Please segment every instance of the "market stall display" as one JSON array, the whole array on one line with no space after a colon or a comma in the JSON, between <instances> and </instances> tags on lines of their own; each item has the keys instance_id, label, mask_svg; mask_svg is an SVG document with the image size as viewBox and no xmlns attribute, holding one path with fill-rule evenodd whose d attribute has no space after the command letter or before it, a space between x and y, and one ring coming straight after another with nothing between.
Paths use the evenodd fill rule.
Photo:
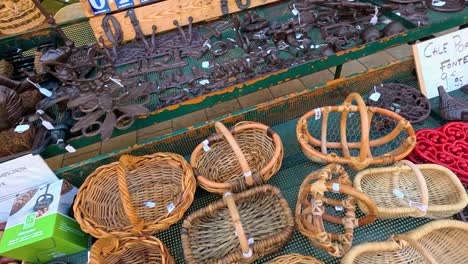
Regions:
<instances>
[{"instance_id":1,"label":"market stall display","mask_svg":"<svg viewBox=\"0 0 468 264\"><path fill-rule=\"evenodd\" d=\"M468 257L468 253L467 246L465 242L468 238L468 223L452 220L437 220L429 223L405 234L396 235L388 241L382 242L375 242L365 243L355 247L345 255L342 261L343 264L357 263L364 263L366 264L377 263L463 263Z\"/></svg>"},{"instance_id":2,"label":"market stall display","mask_svg":"<svg viewBox=\"0 0 468 264\"><path fill-rule=\"evenodd\" d=\"M377 218L422 217L438 219L450 217L464 209L468 204L468 197L462 184L455 174L448 169L442 166L434 164L422 164L416 165L406 159L398 162L393 166L367 169L359 172L354 179L354 187L359 190L367 194L377 205ZM365 212L368 210L362 202L358 201L359 207Z\"/></svg>"},{"instance_id":3,"label":"market stall display","mask_svg":"<svg viewBox=\"0 0 468 264\"><path fill-rule=\"evenodd\" d=\"M298 121L296 130L297 138L305 155L313 161L321 163L336 163L347 164L356 170L360 170L370 165L390 163L405 158L412 150L416 142L415 133L409 121L396 113L379 107L367 106L360 95L356 93L351 93L341 106L330 106L317 108L303 115ZM375 155L379 148L384 149L386 145L395 147L386 154ZM375 133L381 137L371 138L371 128L382 131L382 133ZM312 117L316 120L309 122ZM332 149L334 153L327 153ZM354 101L358 105L352 105Z\"/></svg>"},{"instance_id":4,"label":"market stall display","mask_svg":"<svg viewBox=\"0 0 468 264\"><path fill-rule=\"evenodd\" d=\"M323 168L308 175L303 182L299 190L298 199L295 212L296 222L299 231L306 236L312 245L326 251L332 256L341 257L352 248L354 228L367 225L371 223L376 219L377 211L376 206L369 196L352 187L349 177L345 170L341 165L335 164L330 164ZM330 233L325 230L324 220L337 224L341 224L344 226L345 234L341 235ZM356 218L356 200L360 201L368 208L367 215L362 218ZM325 208L325 203L334 206L336 211L346 211L343 218L329 214ZM346 199L340 200L326 196L326 192L342 193L347 195ZM338 175L338 178L334 178L333 175Z\"/></svg>"},{"instance_id":5,"label":"market stall display","mask_svg":"<svg viewBox=\"0 0 468 264\"><path fill-rule=\"evenodd\" d=\"M157 238L149 236L141 236L143 237L103 238L97 240L90 249L90 257L89 264L114 264L118 263L123 264L144 264L149 263L170 264L174 264L175 262L166 246Z\"/></svg>"},{"instance_id":6,"label":"market stall display","mask_svg":"<svg viewBox=\"0 0 468 264\"><path fill-rule=\"evenodd\" d=\"M237 194L225 193L222 199L204 208L198 210L187 216L182 225L181 232L182 245L184 250L185 263L191 264L198 263L250 263L259 258L272 253L282 248L292 235L294 230L294 221L292 213L287 201L283 197L279 189L270 185L262 185Z\"/></svg>"},{"instance_id":7,"label":"market stall display","mask_svg":"<svg viewBox=\"0 0 468 264\"><path fill-rule=\"evenodd\" d=\"M237 124L228 130L220 121L215 124L216 132L196 147L191 156L191 165L195 171L195 175L201 187L208 191L221 194L225 192L241 192L251 187L261 185L270 179L281 167L284 152L281 140L277 133L269 127L263 124L254 122L242 122Z\"/></svg>"},{"instance_id":8,"label":"market stall display","mask_svg":"<svg viewBox=\"0 0 468 264\"><path fill-rule=\"evenodd\" d=\"M100 167L88 176L78 192L74 205L74 215L83 230L98 238L117 236L117 237L146 234L151 234L168 228L173 224L180 220L193 201L196 185L192 169L182 156L171 153L155 153L150 155L141 156L123 156L116 162Z\"/></svg>"}]
</instances>

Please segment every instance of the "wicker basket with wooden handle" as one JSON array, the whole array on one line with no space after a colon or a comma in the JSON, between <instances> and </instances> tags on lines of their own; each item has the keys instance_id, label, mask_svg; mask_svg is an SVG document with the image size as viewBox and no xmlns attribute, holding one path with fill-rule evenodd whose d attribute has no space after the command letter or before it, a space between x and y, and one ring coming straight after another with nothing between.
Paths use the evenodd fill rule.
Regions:
<instances>
[{"instance_id":1,"label":"wicker basket with wooden handle","mask_svg":"<svg viewBox=\"0 0 468 264\"><path fill-rule=\"evenodd\" d=\"M35 4L30 0L0 0L0 33L8 35L12 34L16 34L36 27L40 25L45 22L46 18L42 14Z\"/></svg>"},{"instance_id":2,"label":"wicker basket with wooden handle","mask_svg":"<svg viewBox=\"0 0 468 264\"><path fill-rule=\"evenodd\" d=\"M455 220L439 220L430 222L411 231L406 234L394 236L391 240L383 242L374 242L366 243L356 246L345 255L342 260L343 264L374 264L388 263L392 264L419 263L426 263L430 264L443 263L465 263L468 258L468 228L468 223Z\"/></svg>"},{"instance_id":3,"label":"wicker basket with wooden handle","mask_svg":"<svg viewBox=\"0 0 468 264\"><path fill-rule=\"evenodd\" d=\"M287 202L277 188L270 185L262 185L237 194L225 193L222 199L189 215L182 224L181 235L185 259L185 263L189 264L202 263L215 263L219 264L238 263L251 263L261 257L272 253L280 249L292 235L294 230L294 221L292 213Z\"/></svg>"},{"instance_id":4,"label":"wicker basket with wooden handle","mask_svg":"<svg viewBox=\"0 0 468 264\"><path fill-rule=\"evenodd\" d=\"M98 238L109 237L118 237L151 234L168 228L182 218L185 212L190 206L194 198L196 183L192 169L182 156L171 153L155 153L150 155L140 156L123 155L119 161L97 168L85 181L78 191L74 205L74 215L82 230Z\"/></svg>"},{"instance_id":5,"label":"wicker basket with wooden handle","mask_svg":"<svg viewBox=\"0 0 468 264\"><path fill-rule=\"evenodd\" d=\"M284 153L280 136L269 127L263 124L255 122L242 122L237 124L229 130L220 122L215 123L216 132L196 147L191 156L191 164L194 169L199 185L207 191L221 194L225 192L232 192L237 193L252 187L260 185L267 181L280 169Z\"/></svg>"},{"instance_id":6,"label":"wicker basket with wooden handle","mask_svg":"<svg viewBox=\"0 0 468 264\"><path fill-rule=\"evenodd\" d=\"M362 171L357 174L354 180L354 187L370 196L377 206L377 218L384 218L417 217L438 218L448 218L464 209L468 203L468 197L462 184L455 174L448 169L442 166L434 164L422 164L416 165L411 162L406 160L398 161L395 166L367 169ZM366 206L358 202L360 208L365 212L367 211Z\"/></svg>"},{"instance_id":7,"label":"wicker basket with wooden handle","mask_svg":"<svg viewBox=\"0 0 468 264\"><path fill-rule=\"evenodd\" d=\"M330 106L318 108L307 113L299 119L296 129L297 138L305 155L313 161L321 163L331 163L348 164L354 169L361 170L370 165L390 163L404 158L411 152L415 145L416 141L414 129L408 121L399 115L391 111L376 107L367 107L360 95L356 93L352 93L345 100L343 105L339 106ZM377 139L371 139L371 121L383 117L383 121L394 120L394 128L388 133ZM398 142L399 145L386 153L381 153L377 156L373 155L372 149L379 147L381 151L388 150L385 145L394 140L400 139L401 134L405 130L407 137ZM313 137L309 131L308 120L315 115L315 121L311 124L314 126L320 126L320 139ZM330 115L337 113L340 115L339 125L330 124ZM331 129L338 134L339 142L329 142L328 139ZM352 130L359 130L359 136L355 136L354 142L349 141L349 133L358 131L349 131ZM348 119L355 114L359 114L359 119L352 120L355 122L348 122ZM356 157L351 155L357 149L360 151ZM359 124L359 128L352 129L348 127ZM338 156L337 151L342 152L342 156ZM389 127L388 123L381 127ZM329 153L329 150L336 152ZM357 105L351 103L355 101Z\"/></svg>"},{"instance_id":8,"label":"wicker basket with wooden handle","mask_svg":"<svg viewBox=\"0 0 468 264\"><path fill-rule=\"evenodd\" d=\"M269 264L323 264L323 262L318 260L315 258L311 256L305 256L298 254L288 254L290 255L286 255L280 256L274 259L270 262L267 263Z\"/></svg>"},{"instance_id":9,"label":"wicker basket with wooden handle","mask_svg":"<svg viewBox=\"0 0 468 264\"><path fill-rule=\"evenodd\" d=\"M166 246L157 238L148 236L143 236L139 237L109 238L102 238L96 241L91 248L89 264L144 264L148 263L169 264L175 264L174 260Z\"/></svg>"},{"instance_id":10,"label":"wicker basket with wooden handle","mask_svg":"<svg viewBox=\"0 0 468 264\"><path fill-rule=\"evenodd\" d=\"M354 228L372 223L376 217L376 207L372 200L365 194L353 188L348 175L342 166L337 164L329 164L324 168L308 175L302 184L299 191L295 214L296 223L299 231L316 247L324 250L333 256L340 257L344 255L352 246ZM340 235L326 232L323 220L338 224L344 225L345 235ZM327 214L324 205L325 203L334 206L341 207L346 210L344 218L341 218ZM355 212L356 211L355 200L359 200L363 202L369 210L368 215L357 220ZM347 195L346 200L337 200L325 197L325 192L339 192ZM333 175L339 175L339 179L333 179Z\"/></svg>"}]
</instances>

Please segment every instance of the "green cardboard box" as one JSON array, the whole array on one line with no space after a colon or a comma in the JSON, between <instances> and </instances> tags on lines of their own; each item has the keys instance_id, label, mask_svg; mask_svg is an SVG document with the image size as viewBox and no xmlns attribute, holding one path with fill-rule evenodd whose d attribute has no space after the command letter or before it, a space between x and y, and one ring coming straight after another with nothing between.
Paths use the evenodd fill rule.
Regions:
<instances>
[{"instance_id":1,"label":"green cardboard box","mask_svg":"<svg viewBox=\"0 0 468 264\"><path fill-rule=\"evenodd\" d=\"M35 263L42 263L70 254L76 253L88 249L89 236L81 230L78 223L67 215L70 211L77 189L64 180L61 180L50 184L43 185L35 189L34 195L31 195L31 191L17 197L14 203L2 238L0 242L0 255Z\"/></svg>"}]
</instances>

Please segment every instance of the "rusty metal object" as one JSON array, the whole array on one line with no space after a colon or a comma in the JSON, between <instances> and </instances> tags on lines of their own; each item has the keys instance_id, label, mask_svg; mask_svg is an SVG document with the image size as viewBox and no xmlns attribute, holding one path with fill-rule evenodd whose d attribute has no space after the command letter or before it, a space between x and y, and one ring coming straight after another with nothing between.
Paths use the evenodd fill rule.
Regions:
<instances>
[{"instance_id":1,"label":"rusty metal object","mask_svg":"<svg viewBox=\"0 0 468 264\"><path fill-rule=\"evenodd\" d=\"M440 115L445 119L451 121L458 121L456 120L468 122L468 100L461 98L450 96L445 90L444 86L438 86L439 97L439 101Z\"/></svg>"},{"instance_id":2,"label":"rusty metal object","mask_svg":"<svg viewBox=\"0 0 468 264\"><path fill-rule=\"evenodd\" d=\"M405 31L406 29L400 22L396 21L393 21L386 25L382 32L384 36L389 36L396 35Z\"/></svg>"},{"instance_id":3,"label":"rusty metal object","mask_svg":"<svg viewBox=\"0 0 468 264\"><path fill-rule=\"evenodd\" d=\"M427 26L429 22L429 18L427 14L428 10L428 9L424 1L419 1L421 2L406 4L400 4L398 8L395 12L400 14L403 18L418 26Z\"/></svg>"},{"instance_id":4,"label":"rusty metal object","mask_svg":"<svg viewBox=\"0 0 468 264\"><path fill-rule=\"evenodd\" d=\"M378 28L376 26L372 25L369 25L361 31L360 36L361 38L365 43L374 41L380 38L380 32Z\"/></svg>"}]
</instances>

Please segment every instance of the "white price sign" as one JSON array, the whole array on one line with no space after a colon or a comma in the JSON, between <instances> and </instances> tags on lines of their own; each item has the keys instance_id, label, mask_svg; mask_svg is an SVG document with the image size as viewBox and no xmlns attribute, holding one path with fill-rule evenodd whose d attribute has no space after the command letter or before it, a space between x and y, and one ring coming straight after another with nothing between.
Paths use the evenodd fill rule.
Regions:
<instances>
[{"instance_id":1,"label":"white price sign","mask_svg":"<svg viewBox=\"0 0 468 264\"><path fill-rule=\"evenodd\" d=\"M419 83L422 91L428 98L432 98L438 96L437 86L443 86L449 92L460 88L468 83L468 28L461 30L413 45L413 52L418 75Z\"/></svg>"}]
</instances>

